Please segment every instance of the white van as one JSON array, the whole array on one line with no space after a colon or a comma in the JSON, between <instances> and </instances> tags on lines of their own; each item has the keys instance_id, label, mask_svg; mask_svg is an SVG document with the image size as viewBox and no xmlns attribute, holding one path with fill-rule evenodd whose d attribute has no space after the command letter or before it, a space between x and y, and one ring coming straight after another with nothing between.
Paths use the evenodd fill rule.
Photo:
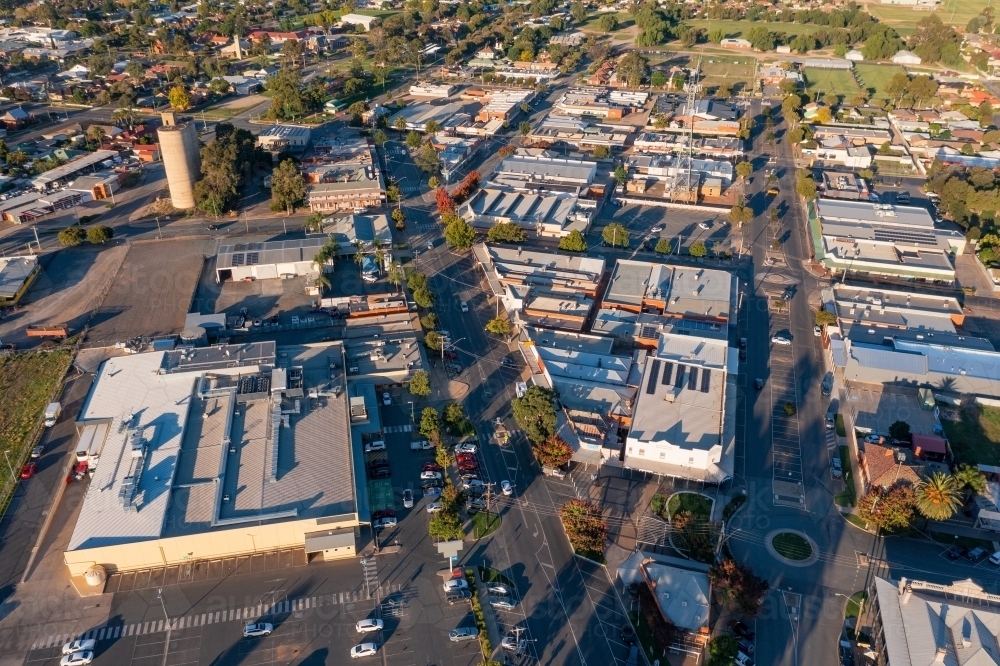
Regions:
<instances>
[{"instance_id":1,"label":"white van","mask_svg":"<svg viewBox=\"0 0 1000 666\"><path fill-rule=\"evenodd\" d=\"M55 425L61 413L61 404L58 402L54 402L47 405L44 416L44 426L49 427Z\"/></svg>"},{"instance_id":2,"label":"white van","mask_svg":"<svg viewBox=\"0 0 1000 666\"><path fill-rule=\"evenodd\" d=\"M1000 550L992 554L989 558L990 563L996 566L1000 566Z\"/></svg>"}]
</instances>

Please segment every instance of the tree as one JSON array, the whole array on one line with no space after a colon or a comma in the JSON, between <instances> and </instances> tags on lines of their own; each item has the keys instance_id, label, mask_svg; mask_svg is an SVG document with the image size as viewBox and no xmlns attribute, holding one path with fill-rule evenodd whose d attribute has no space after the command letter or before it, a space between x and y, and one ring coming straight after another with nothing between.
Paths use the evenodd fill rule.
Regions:
<instances>
[{"instance_id":1,"label":"tree","mask_svg":"<svg viewBox=\"0 0 1000 666\"><path fill-rule=\"evenodd\" d=\"M429 535L440 540L460 540L464 538L463 521L453 507L448 510L442 510L432 515L429 524Z\"/></svg>"},{"instance_id":2,"label":"tree","mask_svg":"<svg viewBox=\"0 0 1000 666\"><path fill-rule=\"evenodd\" d=\"M396 130L403 131L406 129L407 125L406 119L400 115L395 119L393 126Z\"/></svg>"},{"instance_id":3,"label":"tree","mask_svg":"<svg viewBox=\"0 0 1000 666\"><path fill-rule=\"evenodd\" d=\"M570 11L574 21L578 24L583 22L587 17L588 13L586 8L583 3L578 1L571 2Z\"/></svg>"},{"instance_id":4,"label":"tree","mask_svg":"<svg viewBox=\"0 0 1000 666\"><path fill-rule=\"evenodd\" d=\"M496 243L517 243L525 241L528 237L527 232L521 227L515 223L503 222L498 222L488 230L486 237L487 242Z\"/></svg>"},{"instance_id":5,"label":"tree","mask_svg":"<svg viewBox=\"0 0 1000 666\"><path fill-rule=\"evenodd\" d=\"M521 121L519 124L519 133L523 136L527 136L531 131L531 125L529 121Z\"/></svg>"},{"instance_id":6,"label":"tree","mask_svg":"<svg viewBox=\"0 0 1000 666\"><path fill-rule=\"evenodd\" d=\"M436 134L440 129L440 124L436 121L432 119L428 121L425 125L425 134L430 135Z\"/></svg>"},{"instance_id":7,"label":"tree","mask_svg":"<svg viewBox=\"0 0 1000 666\"><path fill-rule=\"evenodd\" d=\"M492 318L486 325L485 328L486 331L499 336L507 336L510 332L510 325L508 321L500 317Z\"/></svg>"},{"instance_id":8,"label":"tree","mask_svg":"<svg viewBox=\"0 0 1000 666\"><path fill-rule=\"evenodd\" d=\"M597 23L599 30L606 34L617 30L619 25L618 19L614 13L605 13L599 18Z\"/></svg>"},{"instance_id":9,"label":"tree","mask_svg":"<svg viewBox=\"0 0 1000 666\"><path fill-rule=\"evenodd\" d=\"M103 225L97 225L87 230L87 239L94 244L102 244L112 239L114 231L111 227Z\"/></svg>"},{"instance_id":10,"label":"tree","mask_svg":"<svg viewBox=\"0 0 1000 666\"><path fill-rule=\"evenodd\" d=\"M891 438L907 441L910 441L911 435L911 426L906 422L901 420L897 420L890 425L889 430L889 434Z\"/></svg>"},{"instance_id":11,"label":"tree","mask_svg":"<svg viewBox=\"0 0 1000 666\"><path fill-rule=\"evenodd\" d=\"M571 252L585 252L588 250L586 241L582 233L578 230L573 230L566 236L561 239L558 246L558 249Z\"/></svg>"},{"instance_id":12,"label":"tree","mask_svg":"<svg viewBox=\"0 0 1000 666\"><path fill-rule=\"evenodd\" d=\"M959 465L954 474L957 485L964 490L970 490L974 493L981 494L985 492L987 487L987 483L986 478L980 470L976 467L964 463Z\"/></svg>"},{"instance_id":13,"label":"tree","mask_svg":"<svg viewBox=\"0 0 1000 666\"><path fill-rule=\"evenodd\" d=\"M824 327L829 325L833 325L837 323L837 318L836 314L824 308L821 308L816 311L814 318L814 323L819 326Z\"/></svg>"},{"instance_id":14,"label":"tree","mask_svg":"<svg viewBox=\"0 0 1000 666\"><path fill-rule=\"evenodd\" d=\"M406 214L402 209L398 208L393 211L391 215L392 219L396 222L397 229L403 228L399 225L405 226Z\"/></svg>"},{"instance_id":15,"label":"tree","mask_svg":"<svg viewBox=\"0 0 1000 666\"><path fill-rule=\"evenodd\" d=\"M749 222L754 218L753 209L746 206L736 205L731 208L728 215L729 221L734 224L741 224Z\"/></svg>"},{"instance_id":16,"label":"tree","mask_svg":"<svg viewBox=\"0 0 1000 666\"><path fill-rule=\"evenodd\" d=\"M698 241L689 246L689 252L690 256L698 258L705 257L707 254L707 248L703 241Z\"/></svg>"},{"instance_id":17,"label":"tree","mask_svg":"<svg viewBox=\"0 0 1000 666\"><path fill-rule=\"evenodd\" d=\"M445 227L444 236L449 245L458 249L464 250L469 248L475 240L475 232L469 224L462 218L457 218Z\"/></svg>"},{"instance_id":18,"label":"tree","mask_svg":"<svg viewBox=\"0 0 1000 666\"><path fill-rule=\"evenodd\" d=\"M614 170L613 175L618 185L623 185L627 180L627 172L626 168L622 165L618 165Z\"/></svg>"},{"instance_id":19,"label":"tree","mask_svg":"<svg viewBox=\"0 0 1000 666\"><path fill-rule=\"evenodd\" d=\"M472 436L475 432L474 427L467 417L461 404L456 402L448 404L445 408L442 415L442 420L450 434L454 436Z\"/></svg>"},{"instance_id":20,"label":"tree","mask_svg":"<svg viewBox=\"0 0 1000 666\"><path fill-rule=\"evenodd\" d=\"M379 129L374 132L373 137L374 142L378 146L382 146L387 142L388 138L386 134L383 130Z\"/></svg>"},{"instance_id":21,"label":"tree","mask_svg":"<svg viewBox=\"0 0 1000 666\"><path fill-rule=\"evenodd\" d=\"M662 255L666 255L670 254L672 250L672 246L669 240L664 238L660 238L657 242L654 248L654 252Z\"/></svg>"},{"instance_id":22,"label":"tree","mask_svg":"<svg viewBox=\"0 0 1000 666\"><path fill-rule=\"evenodd\" d=\"M815 199L817 196L817 188L816 183L813 179L809 169L799 169L796 173L796 192L801 196L808 201Z\"/></svg>"},{"instance_id":23,"label":"tree","mask_svg":"<svg viewBox=\"0 0 1000 666\"><path fill-rule=\"evenodd\" d=\"M769 585L766 580L755 575L750 568L742 565L729 557L724 558L709 569L709 577L712 582L712 589L716 596L718 601L730 609L737 610L746 616L756 616L762 609L764 599L769 589Z\"/></svg>"},{"instance_id":24,"label":"tree","mask_svg":"<svg viewBox=\"0 0 1000 666\"><path fill-rule=\"evenodd\" d=\"M604 159L610 156L610 148L607 146L596 146L593 151L595 159Z\"/></svg>"},{"instance_id":25,"label":"tree","mask_svg":"<svg viewBox=\"0 0 1000 666\"><path fill-rule=\"evenodd\" d=\"M428 180L428 186L433 189L440 187L440 182L437 176L431 176Z\"/></svg>"},{"instance_id":26,"label":"tree","mask_svg":"<svg viewBox=\"0 0 1000 666\"><path fill-rule=\"evenodd\" d=\"M428 372L421 370L414 373L409 382L409 390L411 394L421 397L425 397L431 394L431 389Z\"/></svg>"},{"instance_id":27,"label":"tree","mask_svg":"<svg viewBox=\"0 0 1000 666\"><path fill-rule=\"evenodd\" d=\"M626 55L619 60L616 69L616 76L618 80L624 82L631 87L637 87L641 85L646 77L648 66L648 62L642 54L636 51L629 51Z\"/></svg>"},{"instance_id":28,"label":"tree","mask_svg":"<svg viewBox=\"0 0 1000 666\"><path fill-rule=\"evenodd\" d=\"M423 140L421 136L418 132L411 130L407 135L405 141L408 146L412 149L418 148L421 144Z\"/></svg>"},{"instance_id":29,"label":"tree","mask_svg":"<svg viewBox=\"0 0 1000 666\"><path fill-rule=\"evenodd\" d=\"M271 210L276 212L284 209L289 216L294 210L295 206L301 202L305 194L305 181L296 163L291 159L285 159L272 172L272 185L271 189L272 197Z\"/></svg>"},{"instance_id":30,"label":"tree","mask_svg":"<svg viewBox=\"0 0 1000 666\"><path fill-rule=\"evenodd\" d=\"M432 174L437 173L440 167L440 161L438 153L429 142L424 144L417 155L414 160L417 166L424 172Z\"/></svg>"},{"instance_id":31,"label":"tree","mask_svg":"<svg viewBox=\"0 0 1000 666\"><path fill-rule=\"evenodd\" d=\"M455 213L455 203L448 191L443 187L438 187L435 191L435 199L438 211L442 216Z\"/></svg>"},{"instance_id":32,"label":"tree","mask_svg":"<svg viewBox=\"0 0 1000 666\"><path fill-rule=\"evenodd\" d=\"M818 109L816 113L815 121L820 124L827 124L831 122L832 118L832 113L830 107L824 106Z\"/></svg>"},{"instance_id":33,"label":"tree","mask_svg":"<svg viewBox=\"0 0 1000 666\"><path fill-rule=\"evenodd\" d=\"M566 533L574 550L582 554L602 554L606 543L607 526L601 514L600 508L594 504L585 500L573 499L565 503L558 511Z\"/></svg>"},{"instance_id":34,"label":"tree","mask_svg":"<svg viewBox=\"0 0 1000 666\"><path fill-rule=\"evenodd\" d=\"M708 658L705 666L733 666L739 650L735 637L730 634L719 634L708 643Z\"/></svg>"},{"instance_id":35,"label":"tree","mask_svg":"<svg viewBox=\"0 0 1000 666\"><path fill-rule=\"evenodd\" d=\"M602 233L602 238L606 246L626 248L629 247L629 233L627 229L619 223L611 223L606 226Z\"/></svg>"},{"instance_id":36,"label":"tree","mask_svg":"<svg viewBox=\"0 0 1000 666\"><path fill-rule=\"evenodd\" d=\"M553 391L539 386L530 386L524 396L512 400L512 408L515 420L521 429L525 430L527 435L532 442L540 443L555 433L556 416Z\"/></svg>"},{"instance_id":37,"label":"tree","mask_svg":"<svg viewBox=\"0 0 1000 666\"><path fill-rule=\"evenodd\" d=\"M414 301L420 308L428 308L432 307L436 299L433 293L429 291L426 287L422 287L413 289L413 295ZM431 341L425 338L425 341L428 347L432 349L440 350L440 343L436 347L432 345Z\"/></svg>"},{"instance_id":38,"label":"tree","mask_svg":"<svg viewBox=\"0 0 1000 666\"><path fill-rule=\"evenodd\" d=\"M875 486L864 496L858 502L858 514L860 518L880 528L892 531L908 527L914 515L915 507L915 495L914 490L910 485L896 484L887 490L879 486Z\"/></svg>"},{"instance_id":39,"label":"tree","mask_svg":"<svg viewBox=\"0 0 1000 666\"><path fill-rule=\"evenodd\" d=\"M71 226L59 232L58 237L59 242L64 246L70 247L77 246L83 243L87 236L86 232L80 226Z\"/></svg>"},{"instance_id":40,"label":"tree","mask_svg":"<svg viewBox=\"0 0 1000 666\"><path fill-rule=\"evenodd\" d=\"M558 468L568 463L573 453L572 447L556 435L552 435L541 442L532 445L532 450L539 464L548 467Z\"/></svg>"},{"instance_id":41,"label":"tree","mask_svg":"<svg viewBox=\"0 0 1000 666\"><path fill-rule=\"evenodd\" d=\"M191 100L190 96L185 88L179 85L172 88L168 95L168 100L172 108L181 111L189 109L191 105Z\"/></svg>"},{"instance_id":42,"label":"tree","mask_svg":"<svg viewBox=\"0 0 1000 666\"><path fill-rule=\"evenodd\" d=\"M433 407L426 407L422 410L419 428L420 434L436 444L440 442L440 429L441 425L439 412Z\"/></svg>"},{"instance_id":43,"label":"tree","mask_svg":"<svg viewBox=\"0 0 1000 666\"><path fill-rule=\"evenodd\" d=\"M941 472L936 472L918 484L915 493L915 504L918 511L928 519L940 521L949 519L961 505L961 492L958 484L953 476L948 476Z\"/></svg>"}]
</instances>

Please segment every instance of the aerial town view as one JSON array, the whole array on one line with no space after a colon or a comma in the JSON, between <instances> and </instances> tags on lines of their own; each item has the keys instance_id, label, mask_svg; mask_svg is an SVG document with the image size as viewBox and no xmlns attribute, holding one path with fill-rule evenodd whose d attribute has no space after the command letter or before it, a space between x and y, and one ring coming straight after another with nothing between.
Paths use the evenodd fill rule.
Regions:
<instances>
[{"instance_id":1,"label":"aerial town view","mask_svg":"<svg viewBox=\"0 0 1000 666\"><path fill-rule=\"evenodd\" d=\"M0 25L0 666L364 666L1000 666L1000 14L987 0L330 0L2 0Z\"/></svg>"}]
</instances>

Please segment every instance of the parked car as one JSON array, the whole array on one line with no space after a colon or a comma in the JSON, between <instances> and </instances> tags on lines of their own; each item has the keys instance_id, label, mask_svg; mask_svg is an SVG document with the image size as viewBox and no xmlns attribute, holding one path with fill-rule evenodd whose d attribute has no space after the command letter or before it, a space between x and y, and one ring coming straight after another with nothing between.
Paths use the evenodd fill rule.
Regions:
<instances>
[{"instance_id":1,"label":"parked car","mask_svg":"<svg viewBox=\"0 0 1000 666\"><path fill-rule=\"evenodd\" d=\"M410 446L411 450L427 450L433 448L433 444L432 444L426 440L419 440L417 441L411 441Z\"/></svg>"},{"instance_id":2,"label":"parked car","mask_svg":"<svg viewBox=\"0 0 1000 666\"><path fill-rule=\"evenodd\" d=\"M383 478L388 477L392 474L388 465L377 465L375 466L369 467L369 476L372 478Z\"/></svg>"},{"instance_id":3,"label":"parked car","mask_svg":"<svg viewBox=\"0 0 1000 666\"><path fill-rule=\"evenodd\" d=\"M361 657L372 656L377 653L377 645L374 643L368 642L370 643L363 643L355 646L351 649L350 654L352 658L357 658Z\"/></svg>"},{"instance_id":4,"label":"parked car","mask_svg":"<svg viewBox=\"0 0 1000 666\"><path fill-rule=\"evenodd\" d=\"M382 630L384 626L383 620L379 619L364 619L356 623L356 631L359 633L365 633Z\"/></svg>"},{"instance_id":5,"label":"parked car","mask_svg":"<svg viewBox=\"0 0 1000 666\"><path fill-rule=\"evenodd\" d=\"M260 637L269 635L273 630L273 625L269 623L250 623L244 626L243 633L243 637Z\"/></svg>"},{"instance_id":6,"label":"parked car","mask_svg":"<svg viewBox=\"0 0 1000 666\"><path fill-rule=\"evenodd\" d=\"M449 632L449 640L453 642L458 642L477 639L478 635L478 629L471 627L460 627Z\"/></svg>"},{"instance_id":7,"label":"parked car","mask_svg":"<svg viewBox=\"0 0 1000 666\"><path fill-rule=\"evenodd\" d=\"M511 597L497 596L499 597L491 596L489 600L490 605L501 610L514 610L516 603Z\"/></svg>"},{"instance_id":8,"label":"parked car","mask_svg":"<svg viewBox=\"0 0 1000 666\"><path fill-rule=\"evenodd\" d=\"M843 473L842 464L839 455L834 455L832 458L832 476L835 478L841 478Z\"/></svg>"},{"instance_id":9,"label":"parked car","mask_svg":"<svg viewBox=\"0 0 1000 666\"><path fill-rule=\"evenodd\" d=\"M743 652L739 651L736 658L736 662L737 666L754 666L754 661L750 656Z\"/></svg>"},{"instance_id":10,"label":"parked car","mask_svg":"<svg viewBox=\"0 0 1000 666\"><path fill-rule=\"evenodd\" d=\"M411 489L405 489L403 492L403 504L404 508L412 508L414 504L413 493Z\"/></svg>"},{"instance_id":11,"label":"parked car","mask_svg":"<svg viewBox=\"0 0 1000 666\"><path fill-rule=\"evenodd\" d=\"M469 311L468 305L466 301L460 301L460 306L461 312L466 313Z\"/></svg>"},{"instance_id":12,"label":"parked car","mask_svg":"<svg viewBox=\"0 0 1000 666\"><path fill-rule=\"evenodd\" d=\"M375 451L387 450L386 449L385 441L379 440L375 441L369 442L365 444L365 452L367 453Z\"/></svg>"},{"instance_id":13,"label":"parked car","mask_svg":"<svg viewBox=\"0 0 1000 666\"><path fill-rule=\"evenodd\" d=\"M511 368L516 367L516 363L512 357L508 355L502 358L501 364L506 367L510 367Z\"/></svg>"},{"instance_id":14,"label":"parked car","mask_svg":"<svg viewBox=\"0 0 1000 666\"><path fill-rule=\"evenodd\" d=\"M791 339L784 335L779 334L772 336L771 341L773 344L780 345L792 345Z\"/></svg>"},{"instance_id":15,"label":"parked car","mask_svg":"<svg viewBox=\"0 0 1000 666\"><path fill-rule=\"evenodd\" d=\"M455 590L446 594L446 602L450 605L466 600L471 599L472 593L468 590Z\"/></svg>"},{"instance_id":16,"label":"parked car","mask_svg":"<svg viewBox=\"0 0 1000 666\"><path fill-rule=\"evenodd\" d=\"M459 463L458 467L459 471L463 472L468 471L474 471L478 470L478 464L474 462L462 462L464 463Z\"/></svg>"},{"instance_id":17,"label":"parked car","mask_svg":"<svg viewBox=\"0 0 1000 666\"><path fill-rule=\"evenodd\" d=\"M422 490L425 490L429 488L440 488L444 485L442 480L429 480L421 482L421 486Z\"/></svg>"},{"instance_id":18,"label":"parked car","mask_svg":"<svg viewBox=\"0 0 1000 666\"><path fill-rule=\"evenodd\" d=\"M446 593L456 590L468 589L468 582L463 578L457 578L455 579L451 579L443 583L443 588Z\"/></svg>"},{"instance_id":19,"label":"parked car","mask_svg":"<svg viewBox=\"0 0 1000 666\"><path fill-rule=\"evenodd\" d=\"M967 555L968 551L966 548L959 546L953 546L945 553L946 557L951 561L955 561Z\"/></svg>"},{"instance_id":20,"label":"parked car","mask_svg":"<svg viewBox=\"0 0 1000 666\"><path fill-rule=\"evenodd\" d=\"M820 326L817 325L813 327L813 333L815 337L820 337L822 332L822 330Z\"/></svg>"},{"instance_id":21,"label":"parked car","mask_svg":"<svg viewBox=\"0 0 1000 666\"><path fill-rule=\"evenodd\" d=\"M526 640L522 639L518 640L515 636L508 635L503 638L500 645L501 649L518 652L523 652L526 645Z\"/></svg>"},{"instance_id":22,"label":"parked car","mask_svg":"<svg viewBox=\"0 0 1000 666\"><path fill-rule=\"evenodd\" d=\"M28 462L22 467L20 475L20 479L29 479L33 476L37 469L37 463L33 462Z\"/></svg>"},{"instance_id":23,"label":"parked car","mask_svg":"<svg viewBox=\"0 0 1000 666\"><path fill-rule=\"evenodd\" d=\"M424 463L422 467L422 471L435 471L439 472L442 471L442 467L436 463L432 462L427 462L429 463Z\"/></svg>"},{"instance_id":24,"label":"parked car","mask_svg":"<svg viewBox=\"0 0 1000 666\"><path fill-rule=\"evenodd\" d=\"M423 488L423 498L433 498L435 499L440 497L442 493L442 489L439 487L431 487L427 488Z\"/></svg>"},{"instance_id":25,"label":"parked car","mask_svg":"<svg viewBox=\"0 0 1000 666\"><path fill-rule=\"evenodd\" d=\"M622 643L628 646L630 646L636 643L636 634L631 624L621 626L620 633Z\"/></svg>"},{"instance_id":26,"label":"parked car","mask_svg":"<svg viewBox=\"0 0 1000 666\"><path fill-rule=\"evenodd\" d=\"M754 381L754 386L756 390L762 390L764 386L764 380L761 378L756 378Z\"/></svg>"},{"instance_id":27,"label":"parked car","mask_svg":"<svg viewBox=\"0 0 1000 666\"><path fill-rule=\"evenodd\" d=\"M511 590L507 586L503 584L494 583L487 587L487 591L492 594L501 596L510 594Z\"/></svg>"},{"instance_id":28,"label":"parked car","mask_svg":"<svg viewBox=\"0 0 1000 666\"><path fill-rule=\"evenodd\" d=\"M462 489L468 491L475 491L484 488L485 484L481 480L475 479L470 479L462 484Z\"/></svg>"},{"instance_id":29,"label":"parked car","mask_svg":"<svg viewBox=\"0 0 1000 666\"><path fill-rule=\"evenodd\" d=\"M502 480L501 483L501 488L503 495L507 496L511 496L513 493L513 486L509 480Z\"/></svg>"},{"instance_id":30,"label":"parked car","mask_svg":"<svg viewBox=\"0 0 1000 666\"><path fill-rule=\"evenodd\" d=\"M94 655L93 651L83 651L63 656L60 661L60 666L83 666L92 663Z\"/></svg>"},{"instance_id":31,"label":"parked car","mask_svg":"<svg viewBox=\"0 0 1000 666\"><path fill-rule=\"evenodd\" d=\"M438 502L433 502L426 505L426 512L431 514L436 513L442 510L442 505Z\"/></svg>"},{"instance_id":32,"label":"parked car","mask_svg":"<svg viewBox=\"0 0 1000 666\"><path fill-rule=\"evenodd\" d=\"M439 480L443 478L441 472L427 470L429 471L422 471L420 476L421 480Z\"/></svg>"},{"instance_id":33,"label":"parked car","mask_svg":"<svg viewBox=\"0 0 1000 666\"><path fill-rule=\"evenodd\" d=\"M710 225L706 222L702 222L698 224L698 228L705 230L710 229Z\"/></svg>"},{"instance_id":34,"label":"parked car","mask_svg":"<svg viewBox=\"0 0 1000 666\"><path fill-rule=\"evenodd\" d=\"M68 655L79 652L93 651L96 646L96 640L92 639L87 640L77 640L66 643L62 648L62 655Z\"/></svg>"},{"instance_id":35,"label":"parked car","mask_svg":"<svg viewBox=\"0 0 1000 666\"><path fill-rule=\"evenodd\" d=\"M459 445L455 447L456 453L462 453L475 454L477 450L476 444L464 443Z\"/></svg>"},{"instance_id":36,"label":"parked car","mask_svg":"<svg viewBox=\"0 0 1000 666\"><path fill-rule=\"evenodd\" d=\"M752 642L755 637L755 632L750 629L745 623L737 620L732 620L729 624L731 631L738 636Z\"/></svg>"},{"instance_id":37,"label":"parked car","mask_svg":"<svg viewBox=\"0 0 1000 666\"><path fill-rule=\"evenodd\" d=\"M981 547L977 547L967 552L965 556L970 562L977 563L984 559L989 555L989 551Z\"/></svg>"},{"instance_id":38,"label":"parked car","mask_svg":"<svg viewBox=\"0 0 1000 666\"><path fill-rule=\"evenodd\" d=\"M751 642L744 638L737 638L737 643L739 650L743 652L748 655L752 655L754 651L754 647Z\"/></svg>"},{"instance_id":39,"label":"parked car","mask_svg":"<svg viewBox=\"0 0 1000 666\"><path fill-rule=\"evenodd\" d=\"M372 512L372 519L376 520L380 519L384 517L395 516L394 510L390 509L383 509Z\"/></svg>"},{"instance_id":40,"label":"parked car","mask_svg":"<svg viewBox=\"0 0 1000 666\"><path fill-rule=\"evenodd\" d=\"M30 455L30 459L39 459L44 451L44 445L38 445L33 448Z\"/></svg>"},{"instance_id":41,"label":"parked car","mask_svg":"<svg viewBox=\"0 0 1000 666\"><path fill-rule=\"evenodd\" d=\"M382 395L383 405L388 406L392 404L391 401L391 397L389 393L384 391Z\"/></svg>"}]
</instances>

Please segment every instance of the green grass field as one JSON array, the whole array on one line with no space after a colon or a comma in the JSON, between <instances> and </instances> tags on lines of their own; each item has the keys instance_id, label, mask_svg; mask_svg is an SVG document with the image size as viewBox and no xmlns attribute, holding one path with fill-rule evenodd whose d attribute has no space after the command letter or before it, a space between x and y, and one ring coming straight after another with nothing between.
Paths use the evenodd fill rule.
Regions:
<instances>
[{"instance_id":1,"label":"green grass field","mask_svg":"<svg viewBox=\"0 0 1000 666\"><path fill-rule=\"evenodd\" d=\"M872 16L900 31L904 35L913 31L915 24L930 13L936 13L944 23L964 29L969 20L980 13L983 9L991 4L991 0L944 0L935 12L921 11L916 11L909 7L896 5L885 5L874 2L868 4L867 9Z\"/></svg>"},{"instance_id":2,"label":"green grass field","mask_svg":"<svg viewBox=\"0 0 1000 666\"><path fill-rule=\"evenodd\" d=\"M701 28L708 32L721 29L727 38L734 38L743 36L752 28L756 26L764 27L773 32L783 32L789 35L810 34L823 28L816 25L775 22L757 22L745 20L687 20L685 23L697 28Z\"/></svg>"},{"instance_id":3,"label":"green grass field","mask_svg":"<svg viewBox=\"0 0 1000 666\"><path fill-rule=\"evenodd\" d=\"M850 71L809 68L803 71L804 78L807 92L811 93L818 92L822 95L833 93L840 96L842 100L850 99L859 89Z\"/></svg>"},{"instance_id":4,"label":"green grass field","mask_svg":"<svg viewBox=\"0 0 1000 666\"><path fill-rule=\"evenodd\" d=\"M592 33L605 34L598 26L599 19L607 13L605 12L596 12L590 14L584 22L578 26L581 31L588 33ZM635 25L634 17L627 12L617 12L615 15L618 21L618 28L610 34L618 33L631 28Z\"/></svg>"},{"instance_id":5,"label":"green grass field","mask_svg":"<svg viewBox=\"0 0 1000 666\"><path fill-rule=\"evenodd\" d=\"M702 85L705 92L710 92L724 83L729 84L735 93L746 87L753 87L754 60L750 57L737 55L727 56L706 56L701 59ZM692 58L688 66L693 67L698 63L697 58Z\"/></svg>"},{"instance_id":6,"label":"green grass field","mask_svg":"<svg viewBox=\"0 0 1000 666\"><path fill-rule=\"evenodd\" d=\"M973 465L980 463L991 465L1000 465L1000 408L980 405L970 405L962 410L960 421L941 420L957 461Z\"/></svg>"},{"instance_id":7,"label":"green grass field","mask_svg":"<svg viewBox=\"0 0 1000 666\"><path fill-rule=\"evenodd\" d=\"M873 98L887 98L883 90L885 86L888 82L895 74L904 72L903 68L897 65L883 65L860 63L856 63L855 68L858 78L866 89L870 91L874 91Z\"/></svg>"}]
</instances>

